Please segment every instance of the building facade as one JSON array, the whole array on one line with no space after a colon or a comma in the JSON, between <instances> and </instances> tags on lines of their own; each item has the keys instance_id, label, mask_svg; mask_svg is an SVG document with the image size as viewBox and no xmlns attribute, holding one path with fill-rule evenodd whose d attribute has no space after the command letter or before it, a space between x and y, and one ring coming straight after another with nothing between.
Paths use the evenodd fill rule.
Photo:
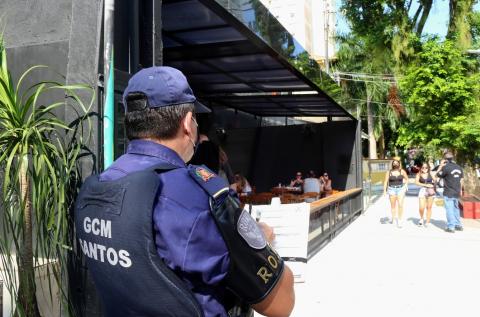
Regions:
<instances>
[{"instance_id":1,"label":"building facade","mask_svg":"<svg viewBox=\"0 0 480 317\"><path fill-rule=\"evenodd\" d=\"M330 60L335 58L335 10L336 0L260 0L287 30L292 34L297 41L301 44L314 60L325 68L325 60Z\"/></svg>"}]
</instances>

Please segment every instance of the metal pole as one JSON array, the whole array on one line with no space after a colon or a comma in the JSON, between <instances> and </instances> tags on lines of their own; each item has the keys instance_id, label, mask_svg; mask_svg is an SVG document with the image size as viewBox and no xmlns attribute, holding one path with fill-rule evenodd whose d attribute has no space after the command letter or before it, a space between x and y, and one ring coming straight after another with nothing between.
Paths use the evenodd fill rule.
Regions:
<instances>
[{"instance_id":1,"label":"metal pole","mask_svg":"<svg viewBox=\"0 0 480 317\"><path fill-rule=\"evenodd\" d=\"M104 85L105 95L103 117L103 145L104 159L103 166L105 170L107 168L112 164L114 156L114 62L114 0L105 0L104 3Z\"/></svg>"},{"instance_id":2,"label":"metal pole","mask_svg":"<svg viewBox=\"0 0 480 317\"><path fill-rule=\"evenodd\" d=\"M129 30L130 34L130 60L129 71L132 75L138 71L140 58L139 57L139 0L131 0L129 3L131 12L130 13L130 26Z\"/></svg>"},{"instance_id":3,"label":"metal pole","mask_svg":"<svg viewBox=\"0 0 480 317\"><path fill-rule=\"evenodd\" d=\"M329 57L328 52L329 38L328 40L329 34L329 0L325 0L324 15L325 21L325 69L327 74L329 74Z\"/></svg>"},{"instance_id":4,"label":"metal pole","mask_svg":"<svg viewBox=\"0 0 480 317\"><path fill-rule=\"evenodd\" d=\"M156 65L156 61L155 46L156 45L155 40L156 32L155 27L156 29L155 22L156 22L155 17L155 0L152 0L152 66L154 66Z\"/></svg>"}]
</instances>

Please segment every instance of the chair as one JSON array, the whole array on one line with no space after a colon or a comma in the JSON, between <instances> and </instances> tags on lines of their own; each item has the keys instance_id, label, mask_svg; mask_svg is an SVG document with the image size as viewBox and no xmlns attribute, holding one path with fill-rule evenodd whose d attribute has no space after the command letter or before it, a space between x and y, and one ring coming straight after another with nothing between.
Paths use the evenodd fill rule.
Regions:
<instances>
[{"instance_id":1,"label":"chair","mask_svg":"<svg viewBox=\"0 0 480 317\"><path fill-rule=\"evenodd\" d=\"M305 192L302 197L305 202L310 203L319 199L320 195L320 193L314 192Z\"/></svg>"},{"instance_id":2,"label":"chair","mask_svg":"<svg viewBox=\"0 0 480 317\"><path fill-rule=\"evenodd\" d=\"M273 187L271 190L272 194L276 196L280 196L286 192L287 192L287 189L283 187Z\"/></svg>"},{"instance_id":3,"label":"chair","mask_svg":"<svg viewBox=\"0 0 480 317\"><path fill-rule=\"evenodd\" d=\"M268 192L264 192L262 193L254 194L250 195L250 197L249 202L253 205L271 204L271 200L274 195L272 193Z\"/></svg>"},{"instance_id":4,"label":"chair","mask_svg":"<svg viewBox=\"0 0 480 317\"><path fill-rule=\"evenodd\" d=\"M303 199L301 195L297 195L288 193L286 193L282 195L281 194L280 199L282 204L286 204L297 203L303 202Z\"/></svg>"}]
</instances>

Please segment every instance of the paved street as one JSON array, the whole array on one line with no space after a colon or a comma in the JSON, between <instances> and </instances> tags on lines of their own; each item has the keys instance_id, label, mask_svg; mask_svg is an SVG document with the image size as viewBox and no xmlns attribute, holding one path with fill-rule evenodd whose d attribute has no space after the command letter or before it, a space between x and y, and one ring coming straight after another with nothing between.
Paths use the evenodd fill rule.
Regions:
<instances>
[{"instance_id":1,"label":"paved street","mask_svg":"<svg viewBox=\"0 0 480 317\"><path fill-rule=\"evenodd\" d=\"M297 317L316 316L340 317L405 316L411 317L442 316L480 316L480 220L470 220L465 222L465 231L452 234L443 231L445 215L443 207L434 207L431 226L427 228L417 227L418 215L418 201L416 197L407 197L403 229L399 229L389 224L381 224L381 219L389 215L389 206L386 198L381 198L313 258L308 263L307 283L295 284L297 300L293 316Z\"/></svg>"}]
</instances>

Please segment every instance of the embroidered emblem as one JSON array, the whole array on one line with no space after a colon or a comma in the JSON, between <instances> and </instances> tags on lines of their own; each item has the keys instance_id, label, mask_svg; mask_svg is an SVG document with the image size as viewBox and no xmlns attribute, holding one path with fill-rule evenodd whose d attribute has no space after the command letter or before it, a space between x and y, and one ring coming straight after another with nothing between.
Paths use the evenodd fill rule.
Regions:
<instances>
[{"instance_id":1,"label":"embroidered emblem","mask_svg":"<svg viewBox=\"0 0 480 317\"><path fill-rule=\"evenodd\" d=\"M204 168L200 167L199 167L195 169L195 174L199 177L205 182L207 182L207 181L215 176L213 173Z\"/></svg>"},{"instance_id":2,"label":"embroidered emblem","mask_svg":"<svg viewBox=\"0 0 480 317\"><path fill-rule=\"evenodd\" d=\"M247 243L251 247L255 249L263 249L267 244L263 233L255 221L246 210L243 210L238 220L237 225L237 230L240 235Z\"/></svg>"}]
</instances>

